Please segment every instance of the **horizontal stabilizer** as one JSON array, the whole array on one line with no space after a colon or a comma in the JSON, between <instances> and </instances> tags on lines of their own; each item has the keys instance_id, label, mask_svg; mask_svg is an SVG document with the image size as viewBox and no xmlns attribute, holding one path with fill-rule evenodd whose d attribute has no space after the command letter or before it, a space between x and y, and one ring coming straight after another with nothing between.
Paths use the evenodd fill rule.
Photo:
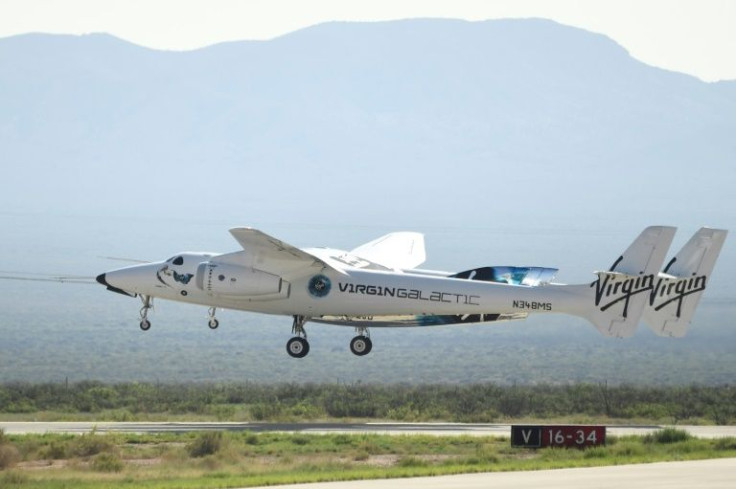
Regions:
<instances>
[{"instance_id":1,"label":"horizontal stabilizer","mask_svg":"<svg viewBox=\"0 0 736 489\"><path fill-rule=\"evenodd\" d=\"M704 291L727 235L727 230L704 228L697 231L657 277L649 299L649 303L644 312L644 321L656 333L661 336L680 337L684 336Z\"/></svg>"}]
</instances>

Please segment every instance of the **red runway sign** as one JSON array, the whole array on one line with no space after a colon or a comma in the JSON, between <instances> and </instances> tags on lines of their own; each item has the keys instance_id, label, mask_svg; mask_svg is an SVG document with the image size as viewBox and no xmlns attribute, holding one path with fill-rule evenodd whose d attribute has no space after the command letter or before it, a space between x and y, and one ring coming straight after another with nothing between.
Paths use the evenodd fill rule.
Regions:
<instances>
[{"instance_id":1,"label":"red runway sign","mask_svg":"<svg viewBox=\"0 0 736 489\"><path fill-rule=\"evenodd\" d=\"M605 426L558 425L546 426L533 426L513 425L511 429L511 444L515 447L533 448L556 447L572 447L581 448L594 446L605 445Z\"/></svg>"}]
</instances>

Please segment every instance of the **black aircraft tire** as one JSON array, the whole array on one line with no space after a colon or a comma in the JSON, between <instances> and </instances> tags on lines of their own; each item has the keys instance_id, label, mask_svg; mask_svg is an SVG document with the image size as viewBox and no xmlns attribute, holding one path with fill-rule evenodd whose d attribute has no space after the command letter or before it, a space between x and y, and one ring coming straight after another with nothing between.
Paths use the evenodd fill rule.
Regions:
<instances>
[{"instance_id":1,"label":"black aircraft tire","mask_svg":"<svg viewBox=\"0 0 736 489\"><path fill-rule=\"evenodd\" d=\"M366 355L371 352L372 348L372 342L369 337L360 335L353 338L350 343L350 348L351 352L357 356L362 356Z\"/></svg>"},{"instance_id":2,"label":"black aircraft tire","mask_svg":"<svg viewBox=\"0 0 736 489\"><path fill-rule=\"evenodd\" d=\"M310 349L308 341L306 339L299 337L294 337L287 342L286 347L287 352L291 357L296 358L303 358L308 354Z\"/></svg>"}]
</instances>

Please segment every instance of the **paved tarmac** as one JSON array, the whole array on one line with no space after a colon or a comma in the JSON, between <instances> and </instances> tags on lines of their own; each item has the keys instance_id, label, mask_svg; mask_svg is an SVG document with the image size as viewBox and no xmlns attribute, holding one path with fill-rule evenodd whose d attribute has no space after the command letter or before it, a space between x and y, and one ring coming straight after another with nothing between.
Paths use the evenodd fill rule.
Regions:
<instances>
[{"instance_id":1,"label":"paved tarmac","mask_svg":"<svg viewBox=\"0 0 736 489\"><path fill-rule=\"evenodd\" d=\"M392 489L396 488L409 489L485 489L490 488L543 489L649 489L656 488L679 489L733 489L736 485L736 459L725 459L631 465L590 468L545 470L528 472L503 472L431 477L306 484L283 486L271 486L270 489Z\"/></svg>"},{"instance_id":2,"label":"paved tarmac","mask_svg":"<svg viewBox=\"0 0 736 489\"><path fill-rule=\"evenodd\" d=\"M0 422L0 426L7 434L52 433L88 433L94 430L99 432L150 433L169 433L200 431L298 432L319 434L334 433L420 434L437 435L461 435L510 437L510 425L504 424L419 423L256 423L208 422ZM676 426L700 438L736 437L736 426ZM644 435L663 428L663 426L654 425L632 426L607 426L607 434L615 436Z\"/></svg>"}]
</instances>

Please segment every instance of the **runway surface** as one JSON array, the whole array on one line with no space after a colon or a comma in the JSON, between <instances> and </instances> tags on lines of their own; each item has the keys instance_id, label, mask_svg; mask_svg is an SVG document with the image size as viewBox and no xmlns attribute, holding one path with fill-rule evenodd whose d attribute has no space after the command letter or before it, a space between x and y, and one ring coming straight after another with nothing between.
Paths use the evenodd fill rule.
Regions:
<instances>
[{"instance_id":1,"label":"runway surface","mask_svg":"<svg viewBox=\"0 0 736 489\"><path fill-rule=\"evenodd\" d=\"M8 434L76 433L103 432L143 433L172 433L201 431L294 432L319 434L334 433L418 434L439 435L461 435L510 437L510 425L504 424L421 423L262 423L202 422L0 422L0 428ZM736 437L736 426L676 426L700 438ZM615 436L644 435L663 428L655 425L643 426L607 426L607 434Z\"/></svg>"},{"instance_id":2,"label":"runway surface","mask_svg":"<svg viewBox=\"0 0 736 489\"><path fill-rule=\"evenodd\" d=\"M397 487L404 489L480 489L493 488L536 489L540 488L549 489L647 489L656 488L679 489L733 489L736 482L736 459L718 459L684 462L674 462L590 468L546 470L529 472L503 472L431 477L308 484L283 486L271 486L270 489L389 489Z\"/></svg>"}]
</instances>

